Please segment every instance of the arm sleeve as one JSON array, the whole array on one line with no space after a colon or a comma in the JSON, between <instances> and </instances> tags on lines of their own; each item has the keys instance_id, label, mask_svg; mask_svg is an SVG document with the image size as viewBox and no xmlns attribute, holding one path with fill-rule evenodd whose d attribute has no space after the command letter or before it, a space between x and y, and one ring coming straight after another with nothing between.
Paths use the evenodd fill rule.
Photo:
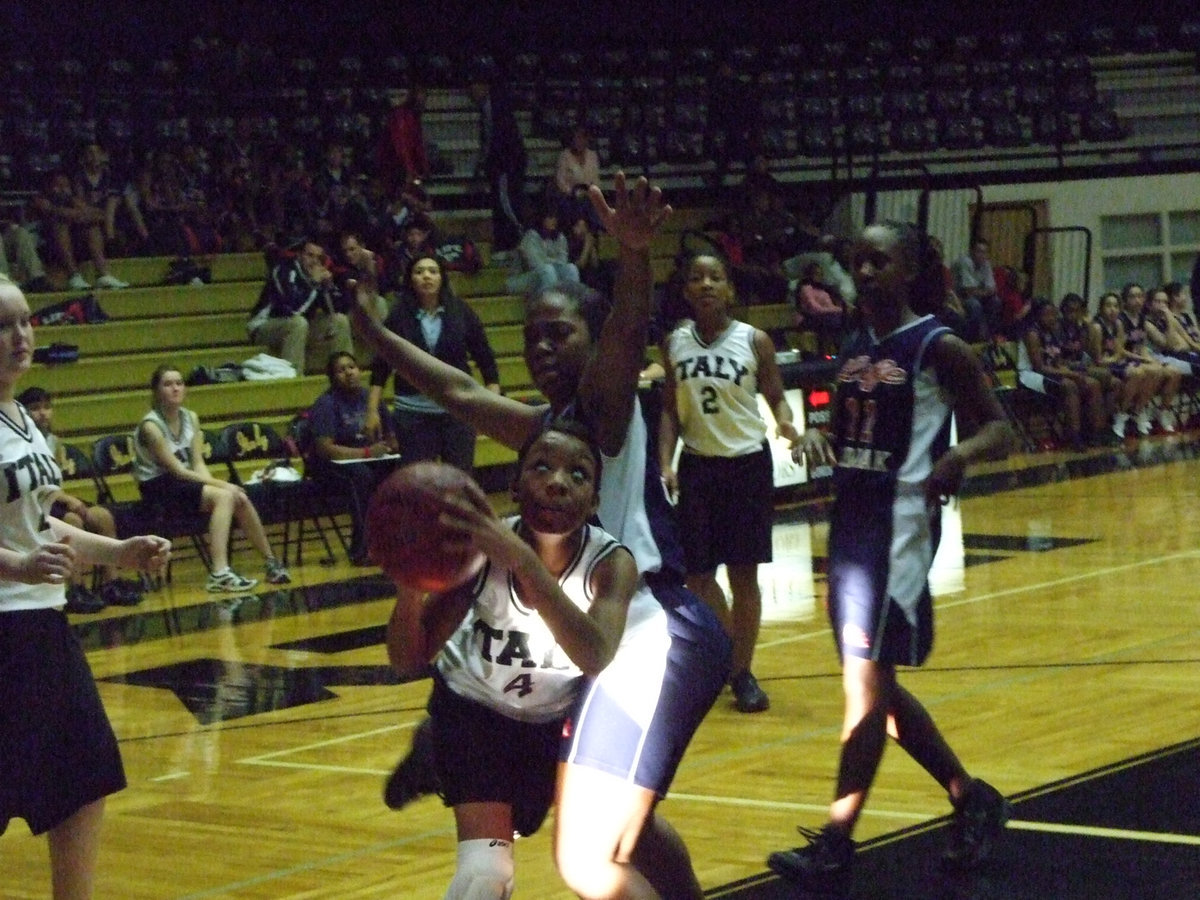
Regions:
<instances>
[{"instance_id":1,"label":"arm sleeve","mask_svg":"<svg viewBox=\"0 0 1200 900\"><path fill-rule=\"evenodd\" d=\"M464 303L464 318L465 332L464 337L471 357L478 367L485 384L499 384L498 368L493 351L487 338L485 330L477 314L471 307Z\"/></svg>"}]
</instances>

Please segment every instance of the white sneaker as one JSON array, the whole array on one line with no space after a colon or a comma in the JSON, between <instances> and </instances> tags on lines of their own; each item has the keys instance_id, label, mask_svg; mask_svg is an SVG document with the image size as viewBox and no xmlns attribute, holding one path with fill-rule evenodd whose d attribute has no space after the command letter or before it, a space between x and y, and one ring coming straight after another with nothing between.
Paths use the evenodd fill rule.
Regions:
<instances>
[{"instance_id":1,"label":"white sneaker","mask_svg":"<svg viewBox=\"0 0 1200 900\"><path fill-rule=\"evenodd\" d=\"M1152 431L1153 425L1150 415L1149 410L1144 409L1136 415L1136 421L1137 429L1140 435L1145 436L1149 435Z\"/></svg>"},{"instance_id":2,"label":"white sneaker","mask_svg":"<svg viewBox=\"0 0 1200 900\"><path fill-rule=\"evenodd\" d=\"M246 591L254 587L258 583L256 579L247 578L235 573L231 568L226 568L223 572L211 573L207 579L206 590L210 592L239 592Z\"/></svg>"},{"instance_id":3,"label":"white sneaker","mask_svg":"<svg viewBox=\"0 0 1200 900\"><path fill-rule=\"evenodd\" d=\"M79 272L75 272L70 277L67 283L68 290L89 290L91 286L83 277Z\"/></svg>"},{"instance_id":4,"label":"white sneaker","mask_svg":"<svg viewBox=\"0 0 1200 900\"><path fill-rule=\"evenodd\" d=\"M100 288L111 289L122 289L130 287L129 283L121 280L110 274L105 274L96 279L96 286Z\"/></svg>"},{"instance_id":5,"label":"white sneaker","mask_svg":"<svg viewBox=\"0 0 1200 900\"><path fill-rule=\"evenodd\" d=\"M1167 408L1161 409L1158 417L1158 421L1163 431L1167 433L1175 433L1177 429L1177 419L1173 411Z\"/></svg>"},{"instance_id":6,"label":"white sneaker","mask_svg":"<svg viewBox=\"0 0 1200 900\"><path fill-rule=\"evenodd\" d=\"M1128 413L1123 412L1119 412L1114 415L1112 426L1112 430L1117 437L1122 438L1126 437L1126 430L1128 423L1130 417Z\"/></svg>"}]
</instances>

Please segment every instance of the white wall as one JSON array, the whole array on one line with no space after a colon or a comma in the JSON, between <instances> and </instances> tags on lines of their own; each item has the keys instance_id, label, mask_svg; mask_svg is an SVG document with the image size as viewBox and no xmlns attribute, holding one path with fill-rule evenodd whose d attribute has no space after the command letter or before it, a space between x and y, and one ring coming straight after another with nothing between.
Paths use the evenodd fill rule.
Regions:
<instances>
[{"instance_id":1,"label":"white wall","mask_svg":"<svg viewBox=\"0 0 1200 900\"><path fill-rule=\"evenodd\" d=\"M1089 297L1093 302L1109 285L1105 283L1100 247L1101 217L1111 215L1200 209L1200 173L988 186L983 189L984 203L1046 201L1050 227L1082 226L1091 230L1094 242ZM931 198L929 231L943 241L947 259L953 259L965 252L969 230L969 206L977 197L972 190L936 192ZM916 191L898 191L878 195L877 217L914 221L916 213ZM1054 297L1075 286L1059 289L1058 284L1065 279L1056 274ZM860 196L854 204L857 220L861 221L862 201Z\"/></svg>"}]
</instances>

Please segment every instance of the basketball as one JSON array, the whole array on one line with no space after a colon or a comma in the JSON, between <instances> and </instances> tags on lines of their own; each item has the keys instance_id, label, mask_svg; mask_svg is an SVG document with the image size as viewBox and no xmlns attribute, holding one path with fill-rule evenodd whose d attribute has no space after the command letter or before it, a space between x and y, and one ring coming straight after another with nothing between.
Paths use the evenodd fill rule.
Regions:
<instances>
[{"instance_id":1,"label":"basketball","mask_svg":"<svg viewBox=\"0 0 1200 900\"><path fill-rule=\"evenodd\" d=\"M446 540L456 533L439 525L440 499L449 493L460 491L471 481L470 476L454 466L439 462L423 461L404 466L393 473L376 489L367 508L367 549L369 558L397 583L405 587L430 592L444 591L461 584L477 572L483 561L483 555L477 551L446 546Z\"/></svg>"}]
</instances>

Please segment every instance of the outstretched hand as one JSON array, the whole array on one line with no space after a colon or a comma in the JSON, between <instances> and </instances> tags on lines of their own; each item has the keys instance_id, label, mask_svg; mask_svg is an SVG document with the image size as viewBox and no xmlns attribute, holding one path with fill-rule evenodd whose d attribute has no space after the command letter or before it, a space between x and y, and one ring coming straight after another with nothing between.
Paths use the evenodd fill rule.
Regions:
<instances>
[{"instance_id":1,"label":"outstretched hand","mask_svg":"<svg viewBox=\"0 0 1200 900\"><path fill-rule=\"evenodd\" d=\"M645 177L638 177L630 187L623 172L618 172L614 178L613 207L608 204L601 189L596 185L589 186L588 195L605 231L612 236L625 248L636 250L646 249L672 211L671 206L664 202L661 189L651 185Z\"/></svg>"}]
</instances>

